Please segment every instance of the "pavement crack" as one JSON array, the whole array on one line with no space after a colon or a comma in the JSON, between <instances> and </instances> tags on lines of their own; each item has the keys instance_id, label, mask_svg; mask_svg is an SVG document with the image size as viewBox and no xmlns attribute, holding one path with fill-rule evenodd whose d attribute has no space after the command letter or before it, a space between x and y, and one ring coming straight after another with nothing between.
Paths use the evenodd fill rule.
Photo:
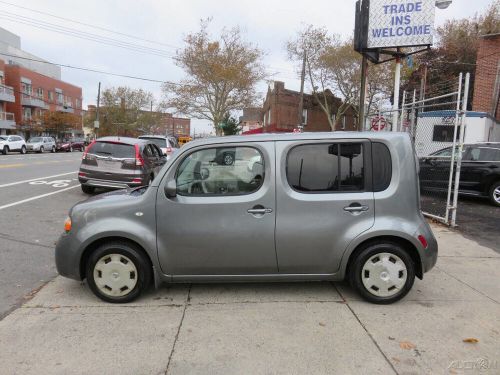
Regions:
<instances>
[{"instance_id":1,"label":"pavement crack","mask_svg":"<svg viewBox=\"0 0 500 375\"><path fill-rule=\"evenodd\" d=\"M55 248L53 247L55 246L44 245L44 244L18 239L8 235L0 233L0 239L8 240L8 241L20 243L24 244L29 245L46 248L51 249Z\"/></svg>"},{"instance_id":2,"label":"pavement crack","mask_svg":"<svg viewBox=\"0 0 500 375\"><path fill-rule=\"evenodd\" d=\"M486 294L475 288L464 281L459 279L453 275L443 269L443 268L436 266L436 268L440 270L452 278L475 291L480 294L489 299L497 304L500 304L500 302L492 298Z\"/></svg>"},{"instance_id":3,"label":"pavement crack","mask_svg":"<svg viewBox=\"0 0 500 375\"><path fill-rule=\"evenodd\" d=\"M172 358L175 351L175 347L178 340L183 323L185 315L187 308L190 303L191 296L190 298L190 296L192 285L191 283L188 290L188 292L182 315L179 326L177 332L175 336L174 342L172 346L172 349L169 356L166 369L165 371L165 375L169 374L168 373Z\"/></svg>"},{"instance_id":4,"label":"pavement crack","mask_svg":"<svg viewBox=\"0 0 500 375\"><path fill-rule=\"evenodd\" d=\"M349 303L344 297L340 291L335 284L331 283L337 292L341 297L343 299L344 303L361 326L367 334L378 350L392 369L394 373L398 375L399 374L396 369L392 363L383 351L375 339L365 326L361 321L350 305Z\"/></svg>"}]
</instances>

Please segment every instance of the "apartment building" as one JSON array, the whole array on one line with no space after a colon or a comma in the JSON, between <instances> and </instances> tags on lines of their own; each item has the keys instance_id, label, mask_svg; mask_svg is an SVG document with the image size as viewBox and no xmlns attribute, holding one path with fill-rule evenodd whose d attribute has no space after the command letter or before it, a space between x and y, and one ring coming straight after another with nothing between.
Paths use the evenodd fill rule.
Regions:
<instances>
[{"instance_id":1,"label":"apartment building","mask_svg":"<svg viewBox=\"0 0 500 375\"><path fill-rule=\"evenodd\" d=\"M13 113L7 111L7 104L11 103L15 103L14 89L10 87L5 84L5 63L0 59L0 135L6 134L16 129L15 117Z\"/></svg>"}]
</instances>

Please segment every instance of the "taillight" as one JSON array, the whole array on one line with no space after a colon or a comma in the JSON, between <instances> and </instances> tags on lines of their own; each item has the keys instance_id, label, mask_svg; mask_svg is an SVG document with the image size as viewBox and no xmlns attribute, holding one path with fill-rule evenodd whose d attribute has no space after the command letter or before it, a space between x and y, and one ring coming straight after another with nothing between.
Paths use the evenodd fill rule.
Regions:
<instances>
[{"instance_id":1,"label":"taillight","mask_svg":"<svg viewBox=\"0 0 500 375\"><path fill-rule=\"evenodd\" d=\"M95 140L91 142L86 148L82 156L82 160L85 160L87 156L87 155L91 148L96 142Z\"/></svg>"},{"instance_id":2,"label":"taillight","mask_svg":"<svg viewBox=\"0 0 500 375\"><path fill-rule=\"evenodd\" d=\"M144 165L144 161L140 153L140 149L138 144L136 144L135 147L135 153L136 151L135 158L135 165L138 166L142 166Z\"/></svg>"},{"instance_id":3,"label":"taillight","mask_svg":"<svg viewBox=\"0 0 500 375\"><path fill-rule=\"evenodd\" d=\"M85 177L86 175L86 173L84 172L79 172L78 175L80 177Z\"/></svg>"},{"instance_id":4,"label":"taillight","mask_svg":"<svg viewBox=\"0 0 500 375\"><path fill-rule=\"evenodd\" d=\"M166 153L171 153L172 152L172 148L171 147L167 147L166 149Z\"/></svg>"},{"instance_id":5,"label":"taillight","mask_svg":"<svg viewBox=\"0 0 500 375\"><path fill-rule=\"evenodd\" d=\"M134 178L132 181L132 183L142 183L142 179L140 178Z\"/></svg>"},{"instance_id":6,"label":"taillight","mask_svg":"<svg viewBox=\"0 0 500 375\"><path fill-rule=\"evenodd\" d=\"M425 250L426 249L428 248L428 243L426 239L423 235L419 235L418 238L418 239L423 246Z\"/></svg>"}]
</instances>

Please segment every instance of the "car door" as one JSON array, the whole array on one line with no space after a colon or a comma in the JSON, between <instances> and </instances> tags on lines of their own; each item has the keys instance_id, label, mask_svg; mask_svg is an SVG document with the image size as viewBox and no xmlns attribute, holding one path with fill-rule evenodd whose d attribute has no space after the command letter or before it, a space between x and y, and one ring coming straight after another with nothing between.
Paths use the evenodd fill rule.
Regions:
<instances>
[{"instance_id":1,"label":"car door","mask_svg":"<svg viewBox=\"0 0 500 375\"><path fill-rule=\"evenodd\" d=\"M368 140L342 140L318 141L281 141L276 143L277 166L277 194L276 244L279 272L285 274L333 274L339 269L342 256L348 245L353 239L373 226L375 209L372 185L371 144Z\"/></svg>"},{"instance_id":2,"label":"car door","mask_svg":"<svg viewBox=\"0 0 500 375\"><path fill-rule=\"evenodd\" d=\"M12 145L12 149L13 151L17 151L21 149L22 145L22 142L21 138L17 136L13 136L12 139L13 140Z\"/></svg>"},{"instance_id":3,"label":"car door","mask_svg":"<svg viewBox=\"0 0 500 375\"><path fill-rule=\"evenodd\" d=\"M476 194L486 194L492 180L491 176L495 174L500 174L499 166L500 158L500 149L499 149L487 145L473 146L467 148L461 166L460 191Z\"/></svg>"},{"instance_id":4,"label":"car door","mask_svg":"<svg viewBox=\"0 0 500 375\"><path fill-rule=\"evenodd\" d=\"M162 180L157 195L157 241L159 262L164 273L180 278L184 275L257 275L277 273L277 267L274 236L276 211L275 202L274 142L260 143L249 142L244 144L226 144L201 146L186 150L175 160ZM235 152L236 161L231 165L220 165L215 160L216 154L221 150ZM172 198L167 197L164 188L169 183L174 183L177 188L177 195ZM251 162L255 156L260 156L260 163Z\"/></svg>"}]
</instances>

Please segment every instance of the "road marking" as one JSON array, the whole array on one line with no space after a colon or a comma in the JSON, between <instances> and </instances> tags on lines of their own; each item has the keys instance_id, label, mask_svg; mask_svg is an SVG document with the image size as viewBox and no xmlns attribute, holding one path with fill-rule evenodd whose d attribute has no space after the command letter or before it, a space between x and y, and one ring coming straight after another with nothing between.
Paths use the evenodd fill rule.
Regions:
<instances>
[{"instance_id":1,"label":"road marking","mask_svg":"<svg viewBox=\"0 0 500 375\"><path fill-rule=\"evenodd\" d=\"M49 196L56 194L73 189L79 187L80 187L80 185L76 185L70 187L53 192L40 195L29 198L19 201L11 203L6 205L0 206L0 210L1 210L18 205Z\"/></svg>"},{"instance_id":2,"label":"road marking","mask_svg":"<svg viewBox=\"0 0 500 375\"><path fill-rule=\"evenodd\" d=\"M8 164L4 165L0 165L0 168L11 168L24 166L27 164Z\"/></svg>"},{"instance_id":3,"label":"road marking","mask_svg":"<svg viewBox=\"0 0 500 375\"><path fill-rule=\"evenodd\" d=\"M34 181L40 180L53 178L77 173L77 171L72 172L66 173L56 175L48 176L37 178L26 180L0 185L0 188L12 186L20 184L27 183Z\"/></svg>"},{"instance_id":4,"label":"road marking","mask_svg":"<svg viewBox=\"0 0 500 375\"><path fill-rule=\"evenodd\" d=\"M40 180L31 182L30 181L30 185L43 185L43 184L56 188L67 187L73 181L69 180L59 180L49 181Z\"/></svg>"}]
</instances>

